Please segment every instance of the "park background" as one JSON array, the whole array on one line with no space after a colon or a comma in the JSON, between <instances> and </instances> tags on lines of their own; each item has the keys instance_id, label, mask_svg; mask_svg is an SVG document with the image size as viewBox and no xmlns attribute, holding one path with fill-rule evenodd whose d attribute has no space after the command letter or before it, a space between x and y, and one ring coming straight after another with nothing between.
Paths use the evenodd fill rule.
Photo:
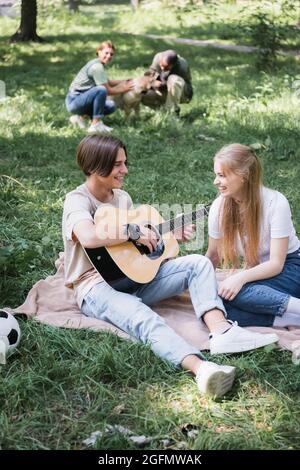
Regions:
<instances>
[{"instance_id":1,"label":"park background","mask_svg":"<svg viewBox=\"0 0 300 470\"><path fill-rule=\"evenodd\" d=\"M253 145L263 162L265 185L283 192L290 202L296 229L300 234L299 189L300 130L299 2L283 1L143 1L133 7L129 1L98 1L64 2L60 0L38 1L37 34L33 42L11 42L20 25L20 3L0 0L0 78L7 88L0 101L0 178L1 222L0 227L1 305L14 307L22 303L33 283L54 272L54 262L63 247L61 236L61 213L65 194L83 181L75 162L75 150L84 133L69 125L64 99L70 82L81 66L94 57L95 46L109 38L116 46L116 55L108 69L110 79L140 76L147 68L156 52L173 47L190 63L195 94L190 104L183 105L180 119L142 107L140 119L125 121L120 110L105 121L127 145L130 165L125 188L136 202L154 204L189 204L208 203L214 199L212 156L222 145L234 142ZM291 353L271 347L232 357L217 357L217 362L237 366L238 376L234 388L224 399L217 401L199 395L192 377L182 371L176 371L153 355L149 348L133 342L124 341L111 334L88 331L57 329L30 321L19 320L23 336L18 350L0 370L0 449L85 449L83 441L95 431L104 431L108 426L123 425L135 434L152 437L145 449L300 449L300 381L299 366L292 362ZM139 446L115 427L96 441L93 449L135 449ZM223 46L240 45L261 48L251 53L213 47L203 47L174 42L175 37L209 41ZM170 36L166 39L148 38L146 34ZM70 9L77 2L77 12Z\"/></svg>"}]
</instances>

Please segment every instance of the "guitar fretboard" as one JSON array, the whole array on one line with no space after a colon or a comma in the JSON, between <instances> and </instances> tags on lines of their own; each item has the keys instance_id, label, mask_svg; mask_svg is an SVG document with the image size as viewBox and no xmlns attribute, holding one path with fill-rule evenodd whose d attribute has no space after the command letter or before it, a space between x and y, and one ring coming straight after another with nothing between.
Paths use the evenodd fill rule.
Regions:
<instances>
[{"instance_id":1,"label":"guitar fretboard","mask_svg":"<svg viewBox=\"0 0 300 470\"><path fill-rule=\"evenodd\" d=\"M209 213L210 206L208 205L202 207L198 210L187 214L183 214L175 218L169 220L157 225L156 228L161 235L173 231L182 227L193 223L202 218Z\"/></svg>"}]
</instances>

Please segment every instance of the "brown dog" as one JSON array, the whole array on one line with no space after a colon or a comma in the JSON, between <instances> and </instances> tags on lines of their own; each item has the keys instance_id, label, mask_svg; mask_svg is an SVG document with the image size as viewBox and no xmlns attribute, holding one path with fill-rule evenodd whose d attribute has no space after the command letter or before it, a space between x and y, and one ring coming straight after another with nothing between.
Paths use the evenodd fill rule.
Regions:
<instances>
[{"instance_id":1,"label":"brown dog","mask_svg":"<svg viewBox=\"0 0 300 470\"><path fill-rule=\"evenodd\" d=\"M127 92L115 95L108 97L116 103L117 107L124 110L126 120L130 114L133 109L136 115L138 115L140 102L141 102L142 94L146 92L152 88L159 94L158 88L161 83L156 81L157 74L151 71L146 71L144 75L141 77L133 79L134 88Z\"/></svg>"}]
</instances>

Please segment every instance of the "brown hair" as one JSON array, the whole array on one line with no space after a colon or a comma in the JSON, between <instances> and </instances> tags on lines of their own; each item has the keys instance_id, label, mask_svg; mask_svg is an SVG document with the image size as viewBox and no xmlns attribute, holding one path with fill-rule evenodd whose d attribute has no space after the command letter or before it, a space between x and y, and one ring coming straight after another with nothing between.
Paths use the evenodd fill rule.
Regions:
<instances>
[{"instance_id":1,"label":"brown hair","mask_svg":"<svg viewBox=\"0 0 300 470\"><path fill-rule=\"evenodd\" d=\"M127 159L127 154L126 147L120 139L110 136L105 136L91 135L84 138L79 144L77 150L77 163L86 176L90 176L93 172L105 177L109 175L113 169L119 149L123 148Z\"/></svg>"},{"instance_id":2,"label":"brown hair","mask_svg":"<svg viewBox=\"0 0 300 470\"><path fill-rule=\"evenodd\" d=\"M239 261L236 246L237 235L239 234L244 248L246 266L253 266L259 263L258 252L262 209L261 202L262 171L260 162L255 153L251 148L241 144L235 143L224 147L215 155L214 159L219 161L225 173L232 172L243 177L245 181L244 190L243 202L239 204L235 202L233 198L227 197L224 198L220 215L220 227L222 234L220 256L224 267L239 267Z\"/></svg>"},{"instance_id":3,"label":"brown hair","mask_svg":"<svg viewBox=\"0 0 300 470\"><path fill-rule=\"evenodd\" d=\"M115 52L115 50L116 50L114 45L113 44L110 40L109 40L102 42L96 49L96 54L98 57L98 52L105 48L105 47L109 47L110 48Z\"/></svg>"}]
</instances>

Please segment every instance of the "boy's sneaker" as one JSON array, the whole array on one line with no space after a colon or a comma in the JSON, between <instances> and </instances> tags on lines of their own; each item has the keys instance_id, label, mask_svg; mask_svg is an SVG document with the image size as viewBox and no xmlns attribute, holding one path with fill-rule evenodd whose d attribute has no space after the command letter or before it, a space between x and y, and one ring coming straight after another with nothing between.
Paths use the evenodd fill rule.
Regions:
<instances>
[{"instance_id":1,"label":"boy's sneaker","mask_svg":"<svg viewBox=\"0 0 300 470\"><path fill-rule=\"evenodd\" d=\"M220 334L210 334L210 354L216 354L237 353L252 350L258 348L277 342L279 338L276 334L263 334L250 331L247 330L238 326L236 322L228 322L232 323L232 327L224 333Z\"/></svg>"},{"instance_id":2,"label":"boy's sneaker","mask_svg":"<svg viewBox=\"0 0 300 470\"><path fill-rule=\"evenodd\" d=\"M232 388L235 376L235 367L229 366L223 366L207 361L203 361L200 366L198 372L196 376L196 380L199 391L206 394L217 397L221 397Z\"/></svg>"},{"instance_id":3,"label":"boy's sneaker","mask_svg":"<svg viewBox=\"0 0 300 470\"><path fill-rule=\"evenodd\" d=\"M89 128L88 129L88 133L91 134L97 134L108 133L112 131L114 129L106 125L101 121L96 124L91 124Z\"/></svg>"},{"instance_id":4,"label":"boy's sneaker","mask_svg":"<svg viewBox=\"0 0 300 470\"><path fill-rule=\"evenodd\" d=\"M72 115L69 120L72 125L77 126L82 129L86 129L88 125L87 120L82 117L79 115Z\"/></svg>"}]
</instances>

